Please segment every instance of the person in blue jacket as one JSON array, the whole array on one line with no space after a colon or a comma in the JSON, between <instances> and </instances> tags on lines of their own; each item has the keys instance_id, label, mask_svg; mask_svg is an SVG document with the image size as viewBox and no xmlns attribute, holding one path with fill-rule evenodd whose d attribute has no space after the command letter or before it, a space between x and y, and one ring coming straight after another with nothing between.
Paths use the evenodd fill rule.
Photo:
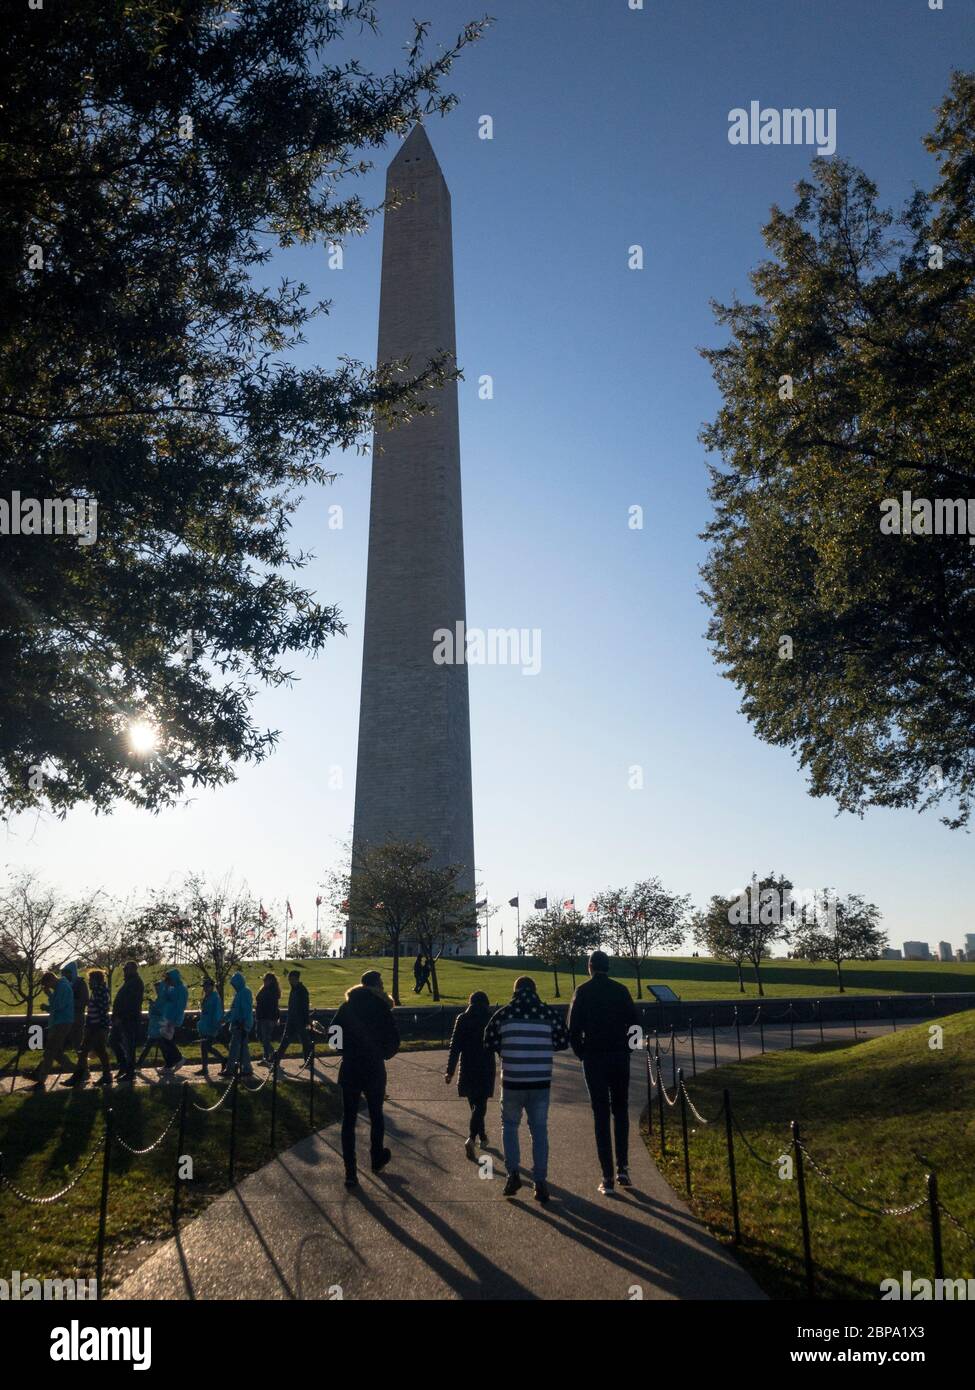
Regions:
<instances>
[{"instance_id":1,"label":"person in blue jacket","mask_svg":"<svg viewBox=\"0 0 975 1390\"><path fill-rule=\"evenodd\" d=\"M45 1031L42 1058L33 1075L34 1089L44 1090L46 1079L55 1061L66 1070L72 1070L72 1065L64 1051L66 1042L74 1023L74 997L71 982L63 972L59 978L53 971L46 971L42 977L41 983L48 996L47 1008L49 1012L48 1026Z\"/></svg>"},{"instance_id":2,"label":"person in blue jacket","mask_svg":"<svg viewBox=\"0 0 975 1390\"><path fill-rule=\"evenodd\" d=\"M237 971L229 979L235 993L228 1015L231 1037L228 1059L222 1075L233 1076L239 1065L240 1074L247 1076L254 1075L249 1052L248 1039L254 1024L253 996L241 972Z\"/></svg>"},{"instance_id":3,"label":"person in blue jacket","mask_svg":"<svg viewBox=\"0 0 975 1390\"><path fill-rule=\"evenodd\" d=\"M164 993L165 983L163 979L153 983L154 997L150 1002L147 1015L147 1036L145 1045L139 1057L132 1070L132 1076L143 1066L149 1053L161 1046L162 1029L164 1013Z\"/></svg>"},{"instance_id":4,"label":"person in blue jacket","mask_svg":"<svg viewBox=\"0 0 975 1390\"><path fill-rule=\"evenodd\" d=\"M197 1023L197 1030L201 1043L201 1056L202 1064L195 1074L208 1076L208 1064L211 1053L218 1060L223 1061L215 1047L215 1040L219 1033L224 1014L223 1005L212 978L205 976L202 981L203 991L200 1012Z\"/></svg>"},{"instance_id":5,"label":"person in blue jacket","mask_svg":"<svg viewBox=\"0 0 975 1390\"><path fill-rule=\"evenodd\" d=\"M181 977L179 970L174 967L166 971L163 993L163 1017L159 1043L164 1059L165 1069L171 1073L184 1066L184 1060L175 1042L175 1034L178 1027L183 1023L188 999L188 990Z\"/></svg>"}]
</instances>

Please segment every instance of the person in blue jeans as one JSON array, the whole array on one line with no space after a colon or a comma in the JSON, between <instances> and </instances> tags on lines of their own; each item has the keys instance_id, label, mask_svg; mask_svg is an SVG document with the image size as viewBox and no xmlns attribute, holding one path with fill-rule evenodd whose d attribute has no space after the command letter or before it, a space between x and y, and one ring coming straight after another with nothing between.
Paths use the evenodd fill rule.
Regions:
<instances>
[{"instance_id":1,"label":"person in blue jeans","mask_svg":"<svg viewBox=\"0 0 975 1390\"><path fill-rule=\"evenodd\" d=\"M560 1014L539 999L534 980L527 976L516 979L512 1001L494 1014L487 1026L484 1037L486 1048L500 1055L502 1139L507 1178L503 1191L504 1197L514 1197L521 1187L520 1122L524 1112L532 1140L532 1174L535 1200L545 1205L550 1197L547 1180L549 1150L547 1125L554 1052L565 1050L569 1044L568 1032Z\"/></svg>"},{"instance_id":2,"label":"person in blue jeans","mask_svg":"<svg viewBox=\"0 0 975 1390\"><path fill-rule=\"evenodd\" d=\"M248 1045L248 1038L254 1026L253 996L242 973L238 971L229 979L234 991L234 996L228 1016L231 1038L228 1058L224 1074L233 1077L239 1065L240 1074L244 1076L254 1075Z\"/></svg>"},{"instance_id":3,"label":"person in blue jeans","mask_svg":"<svg viewBox=\"0 0 975 1390\"><path fill-rule=\"evenodd\" d=\"M215 1041L219 1034L223 1018L223 1005L212 978L205 976L202 981L203 995L197 1025L197 1032L200 1039L202 1066L197 1070L196 1075L209 1076L208 1067L211 1054L217 1061L223 1061L215 1046Z\"/></svg>"}]
</instances>

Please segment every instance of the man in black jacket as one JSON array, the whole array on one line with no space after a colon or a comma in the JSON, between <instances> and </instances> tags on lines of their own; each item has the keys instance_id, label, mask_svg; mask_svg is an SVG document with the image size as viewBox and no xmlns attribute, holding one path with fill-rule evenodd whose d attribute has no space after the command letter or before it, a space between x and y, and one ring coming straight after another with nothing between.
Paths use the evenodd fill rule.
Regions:
<instances>
[{"instance_id":1,"label":"man in black jacket","mask_svg":"<svg viewBox=\"0 0 975 1390\"><path fill-rule=\"evenodd\" d=\"M593 1113L597 1152L603 1177L598 1190L605 1195L614 1191L613 1145L610 1129L610 1117L612 1113L616 1153L616 1181L622 1186L632 1186L628 1172L629 1098L630 1053L638 1018L634 1002L627 988L609 978L609 958L601 951L595 951L589 956L588 969L591 978L575 991L568 1014L570 1044L576 1056L582 1060Z\"/></svg>"},{"instance_id":2,"label":"man in black jacket","mask_svg":"<svg viewBox=\"0 0 975 1390\"><path fill-rule=\"evenodd\" d=\"M383 1104L387 1079L385 1063L399 1051L400 1039L392 1012L393 1002L384 992L381 975L374 969L363 974L359 985L351 988L333 1018L330 1030L335 1040L333 1044L341 1054L338 1082L343 1095L343 1119L341 1135L346 1187L357 1186L356 1145L355 1133L359 1104L364 1093L370 1117L370 1147L372 1172L378 1172L390 1162L391 1152L384 1144L384 1125Z\"/></svg>"},{"instance_id":3,"label":"man in black jacket","mask_svg":"<svg viewBox=\"0 0 975 1390\"><path fill-rule=\"evenodd\" d=\"M130 1081L135 1079L135 1066L144 993L144 986L138 972L138 964L133 960L128 960L123 966L123 982L116 994L112 1005L111 1018L111 1040L119 1066L117 1081Z\"/></svg>"},{"instance_id":4,"label":"man in black jacket","mask_svg":"<svg viewBox=\"0 0 975 1390\"><path fill-rule=\"evenodd\" d=\"M311 1050L311 1042L309 1033L310 1003L308 990L301 981L300 972L296 969L289 972L288 977L290 988L285 1025L282 1040L277 1054L279 1059L285 1055L290 1042L297 1040L301 1043L303 1060L307 1060Z\"/></svg>"}]
</instances>

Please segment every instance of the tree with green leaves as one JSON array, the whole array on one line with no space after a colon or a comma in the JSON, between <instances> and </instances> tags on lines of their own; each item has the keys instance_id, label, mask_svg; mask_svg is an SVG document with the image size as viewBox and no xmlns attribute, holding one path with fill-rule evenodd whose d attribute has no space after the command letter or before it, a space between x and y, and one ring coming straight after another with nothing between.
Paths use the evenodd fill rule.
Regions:
<instances>
[{"instance_id":1,"label":"tree with green leaves","mask_svg":"<svg viewBox=\"0 0 975 1390\"><path fill-rule=\"evenodd\" d=\"M579 959L598 947L600 939L599 925L593 917L580 913L574 908L565 908L561 902L555 902L547 910L530 915L522 925L521 938L524 954L532 956L553 970L554 996L560 998L559 972L570 973L574 990Z\"/></svg>"},{"instance_id":2,"label":"tree with green leaves","mask_svg":"<svg viewBox=\"0 0 975 1390\"><path fill-rule=\"evenodd\" d=\"M436 942L460 933L464 926L472 928L473 901L458 885L465 871L462 865L434 865L431 848L421 841L389 841L354 850L348 871L331 875L330 890L336 906L349 915L350 936L357 954L388 953L392 956L391 998L399 1005L399 968L403 942L422 938L426 955L436 955Z\"/></svg>"},{"instance_id":3,"label":"tree with green leaves","mask_svg":"<svg viewBox=\"0 0 975 1390\"><path fill-rule=\"evenodd\" d=\"M739 993L746 993L743 975L743 964L748 958L749 938L747 926L731 920L730 914L738 899L716 895L711 898L707 908L696 913L691 922L691 929L696 945L710 957L733 962L736 968Z\"/></svg>"},{"instance_id":4,"label":"tree with green leaves","mask_svg":"<svg viewBox=\"0 0 975 1390\"><path fill-rule=\"evenodd\" d=\"M637 999L642 998L642 965L655 951L678 949L687 929L690 898L668 892L655 876L626 888L604 890L595 897L601 941L616 955L632 961L636 977Z\"/></svg>"},{"instance_id":5,"label":"tree with green leaves","mask_svg":"<svg viewBox=\"0 0 975 1390\"><path fill-rule=\"evenodd\" d=\"M432 389L457 372L447 359L368 368L336 352L332 366L297 365L293 352L329 307L288 277L270 284L268 261L276 247L337 244L366 230L373 212L348 185L369 167L362 156L455 102L441 87L457 55L484 27L476 22L428 58L425 23L414 26L401 70L375 73L362 64L377 10L368 0L239 0L120 0L110 5L66 3L11 8L0 33L4 134L0 147L0 501L24 526L4 537L0 566L0 807L8 813L41 806L62 814L80 802L104 811L121 799L153 810L182 799L186 789L226 784L240 760L262 760L278 735L255 725L251 712L258 686L289 683L288 654L317 651L344 626L339 612L295 578L310 557L291 544L288 531L303 491L331 481L328 454L364 446L377 416L392 422L433 407ZM51 513L43 523L61 534L35 534L40 513L15 501L17 494Z\"/></svg>"},{"instance_id":6,"label":"tree with green leaves","mask_svg":"<svg viewBox=\"0 0 975 1390\"><path fill-rule=\"evenodd\" d=\"M877 959L887 944L887 936L880 925L882 914L877 906L855 893L840 899L834 890L824 889L822 900L828 904L828 911L816 914L810 913L806 915L790 938L794 951L800 956L813 961L830 961L836 966L838 992L845 992L842 970L843 961Z\"/></svg>"},{"instance_id":7,"label":"tree with green leaves","mask_svg":"<svg viewBox=\"0 0 975 1390\"><path fill-rule=\"evenodd\" d=\"M898 217L880 205L875 184L844 160L817 160L791 211L774 208L763 234L771 254L752 274L754 301L715 307L718 321L731 335L726 345L705 351L724 403L701 439L723 462L710 470L714 517L705 534L710 550L702 570L715 657L742 694L742 708L762 740L796 751L813 795L834 797L840 808L861 814L869 806L943 808L950 827L967 824L975 782L975 554L966 532L975 531L975 229L975 73L955 73L926 146L939 163L933 191L916 193Z\"/></svg>"}]
</instances>

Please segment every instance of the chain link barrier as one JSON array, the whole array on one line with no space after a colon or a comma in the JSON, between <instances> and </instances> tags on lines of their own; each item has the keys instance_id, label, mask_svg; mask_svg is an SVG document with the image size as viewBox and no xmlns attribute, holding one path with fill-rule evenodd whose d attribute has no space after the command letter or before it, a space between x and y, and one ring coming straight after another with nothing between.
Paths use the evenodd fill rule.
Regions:
<instances>
[{"instance_id":1,"label":"chain link barrier","mask_svg":"<svg viewBox=\"0 0 975 1390\"><path fill-rule=\"evenodd\" d=\"M70 1192L82 1179L90 1169L98 1154L104 1146L105 1140L103 1135L97 1142L92 1152L84 1166L67 1185L58 1192L44 1197L33 1196L24 1192L9 1179L3 1172L0 1165L0 1189L9 1190L21 1203L39 1206L46 1206L58 1201Z\"/></svg>"}]
</instances>

